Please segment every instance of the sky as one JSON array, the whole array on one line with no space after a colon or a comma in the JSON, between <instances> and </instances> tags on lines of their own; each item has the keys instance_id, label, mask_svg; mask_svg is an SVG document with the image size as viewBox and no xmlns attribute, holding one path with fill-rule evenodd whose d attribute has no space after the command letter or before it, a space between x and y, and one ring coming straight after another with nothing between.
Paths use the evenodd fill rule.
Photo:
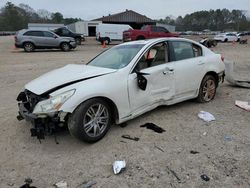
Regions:
<instances>
[{"instance_id":1,"label":"sky","mask_svg":"<svg viewBox=\"0 0 250 188\"><path fill-rule=\"evenodd\" d=\"M203 10L217 9L221 9L226 8L230 10L237 9L244 10L248 11L248 15L250 15L250 0L70 0L5 0L0 0L0 7L3 7L7 1L11 2L16 5L18 5L21 3L26 4L36 10L41 9L45 9L51 12L58 12L62 13L64 17L69 17L80 18L84 20L90 20L95 19L100 17L125 11L126 9L135 11L152 19L157 19L164 18L171 15L177 18L179 15L184 16L193 12Z\"/></svg>"}]
</instances>

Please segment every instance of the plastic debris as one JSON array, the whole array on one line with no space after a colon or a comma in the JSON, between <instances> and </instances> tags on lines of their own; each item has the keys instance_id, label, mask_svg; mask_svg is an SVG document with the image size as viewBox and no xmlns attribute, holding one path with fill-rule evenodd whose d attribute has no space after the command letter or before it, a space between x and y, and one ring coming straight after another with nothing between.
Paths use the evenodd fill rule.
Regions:
<instances>
[{"instance_id":1,"label":"plastic debris","mask_svg":"<svg viewBox=\"0 0 250 188\"><path fill-rule=\"evenodd\" d=\"M198 154L200 152L192 150L189 152L192 154Z\"/></svg>"},{"instance_id":2,"label":"plastic debris","mask_svg":"<svg viewBox=\"0 0 250 188\"><path fill-rule=\"evenodd\" d=\"M126 163L123 159L123 161L115 161L113 164L113 168L114 174L118 174L123 170L124 170L126 166Z\"/></svg>"},{"instance_id":3,"label":"plastic debris","mask_svg":"<svg viewBox=\"0 0 250 188\"><path fill-rule=\"evenodd\" d=\"M37 188L34 186L30 186L33 182L31 178L27 178L27 180L26 178L24 182L26 183L19 188Z\"/></svg>"},{"instance_id":4,"label":"plastic debris","mask_svg":"<svg viewBox=\"0 0 250 188\"><path fill-rule=\"evenodd\" d=\"M142 127L147 127L145 128L150 129L158 133L166 132L165 131L165 130L158 126L153 123L146 123L146 124L139 126Z\"/></svg>"},{"instance_id":5,"label":"plastic debris","mask_svg":"<svg viewBox=\"0 0 250 188\"><path fill-rule=\"evenodd\" d=\"M59 182L54 184L55 187L58 188L67 188L67 182L63 181L61 181Z\"/></svg>"},{"instance_id":6,"label":"plastic debris","mask_svg":"<svg viewBox=\"0 0 250 188\"><path fill-rule=\"evenodd\" d=\"M224 135L224 140L227 141L232 141L233 139L234 138L230 135Z\"/></svg>"},{"instance_id":7,"label":"plastic debris","mask_svg":"<svg viewBox=\"0 0 250 188\"><path fill-rule=\"evenodd\" d=\"M235 105L245 110L250 111L250 104L249 106L248 102L236 100L235 103Z\"/></svg>"},{"instance_id":8,"label":"plastic debris","mask_svg":"<svg viewBox=\"0 0 250 188\"><path fill-rule=\"evenodd\" d=\"M234 62L229 61L225 61L225 76L226 74L225 79L232 85L233 85L241 87L250 88L250 80L244 80L240 78L241 79L236 78L235 74L234 73Z\"/></svg>"},{"instance_id":9,"label":"plastic debris","mask_svg":"<svg viewBox=\"0 0 250 188\"><path fill-rule=\"evenodd\" d=\"M206 122L214 121L215 119L215 118L211 113L204 111L200 111L198 115L198 117Z\"/></svg>"},{"instance_id":10,"label":"plastic debris","mask_svg":"<svg viewBox=\"0 0 250 188\"><path fill-rule=\"evenodd\" d=\"M129 135L122 135L122 138L129 139L130 140L139 141L139 138L137 137L132 137Z\"/></svg>"},{"instance_id":11,"label":"plastic debris","mask_svg":"<svg viewBox=\"0 0 250 188\"><path fill-rule=\"evenodd\" d=\"M90 188L94 185L98 183L95 181L86 181L81 184L82 185L77 186L77 188Z\"/></svg>"},{"instance_id":12,"label":"plastic debris","mask_svg":"<svg viewBox=\"0 0 250 188\"><path fill-rule=\"evenodd\" d=\"M211 180L210 179L206 174L204 174L200 176L202 180L207 181Z\"/></svg>"}]
</instances>

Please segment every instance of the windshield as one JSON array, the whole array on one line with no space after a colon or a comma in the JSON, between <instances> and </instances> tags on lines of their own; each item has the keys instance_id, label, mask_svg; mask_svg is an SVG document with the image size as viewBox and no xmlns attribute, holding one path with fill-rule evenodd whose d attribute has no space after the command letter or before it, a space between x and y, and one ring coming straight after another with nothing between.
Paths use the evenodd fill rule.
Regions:
<instances>
[{"instance_id":1,"label":"windshield","mask_svg":"<svg viewBox=\"0 0 250 188\"><path fill-rule=\"evenodd\" d=\"M120 69L128 65L130 62L144 45L145 44L133 44L129 45L123 45L114 47L104 52L95 58L91 61L90 61L88 65L89 65L106 68L115 69Z\"/></svg>"}]
</instances>

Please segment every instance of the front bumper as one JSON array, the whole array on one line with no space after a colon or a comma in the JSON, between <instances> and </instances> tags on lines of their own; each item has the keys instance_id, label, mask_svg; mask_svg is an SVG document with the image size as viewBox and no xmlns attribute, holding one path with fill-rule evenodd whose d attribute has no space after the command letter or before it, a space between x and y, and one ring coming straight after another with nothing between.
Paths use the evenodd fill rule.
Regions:
<instances>
[{"instance_id":1,"label":"front bumper","mask_svg":"<svg viewBox=\"0 0 250 188\"><path fill-rule=\"evenodd\" d=\"M31 122L32 126L31 130L30 128L31 136L36 137L40 140L45 138L45 135L50 135L55 133L61 126L59 125L63 123L61 121L60 123L60 118L57 113L52 114L48 115L39 116L35 114L29 112L29 110L25 107L25 103L19 102L18 105L19 110L17 118L19 121L23 119L24 119L27 121Z\"/></svg>"},{"instance_id":2,"label":"front bumper","mask_svg":"<svg viewBox=\"0 0 250 188\"><path fill-rule=\"evenodd\" d=\"M74 42L70 42L70 46L73 48L76 48L77 44L75 41Z\"/></svg>"}]
</instances>

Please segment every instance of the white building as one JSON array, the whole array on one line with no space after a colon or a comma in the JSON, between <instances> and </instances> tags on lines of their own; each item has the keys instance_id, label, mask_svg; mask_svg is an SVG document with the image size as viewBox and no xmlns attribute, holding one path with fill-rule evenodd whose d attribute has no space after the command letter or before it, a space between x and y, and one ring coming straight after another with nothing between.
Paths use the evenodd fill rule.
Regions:
<instances>
[{"instance_id":1,"label":"white building","mask_svg":"<svg viewBox=\"0 0 250 188\"><path fill-rule=\"evenodd\" d=\"M64 27L64 24L54 24L40 23L28 23L28 29L45 29L52 30L56 29L60 27Z\"/></svg>"},{"instance_id":2,"label":"white building","mask_svg":"<svg viewBox=\"0 0 250 188\"><path fill-rule=\"evenodd\" d=\"M80 21L67 25L68 28L74 32L82 34L85 36L96 36L96 26L100 24L101 23L103 22L100 21Z\"/></svg>"}]
</instances>

